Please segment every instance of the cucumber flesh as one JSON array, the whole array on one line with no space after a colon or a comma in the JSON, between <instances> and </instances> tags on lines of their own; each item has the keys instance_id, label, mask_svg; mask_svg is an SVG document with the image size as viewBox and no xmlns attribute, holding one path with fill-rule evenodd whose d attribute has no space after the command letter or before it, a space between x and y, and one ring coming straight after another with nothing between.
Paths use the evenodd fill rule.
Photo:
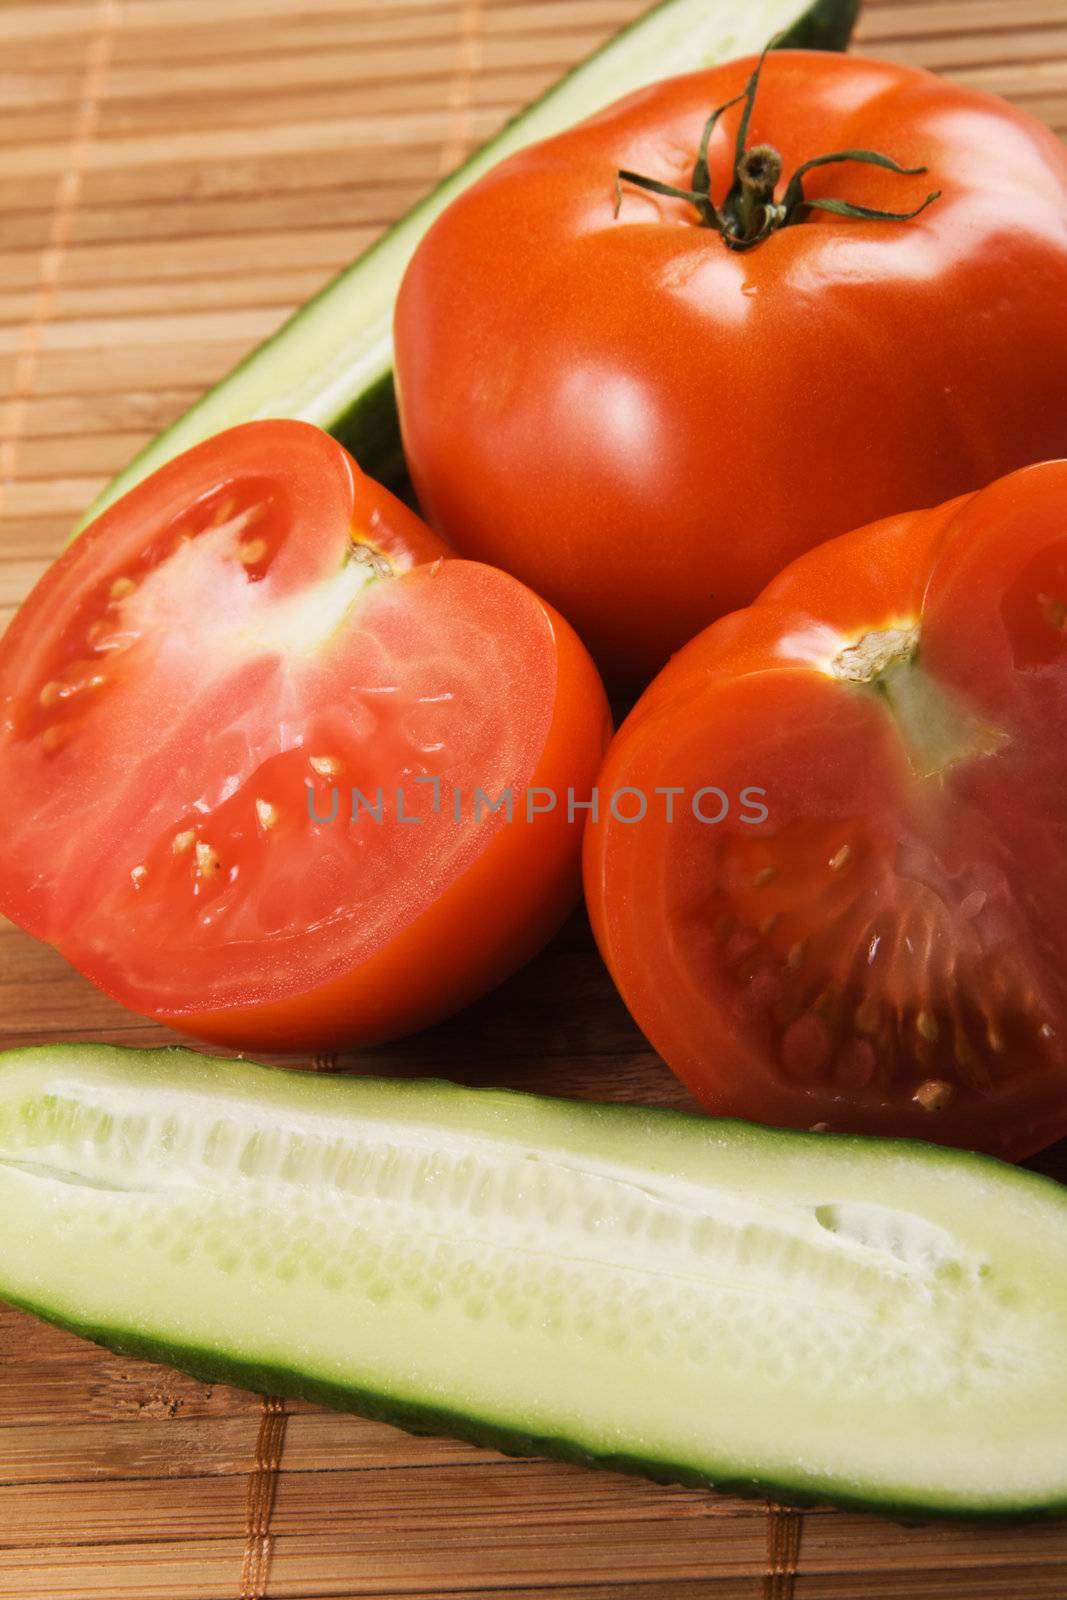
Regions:
<instances>
[{"instance_id":1,"label":"cucumber flesh","mask_svg":"<svg viewBox=\"0 0 1067 1600\"><path fill-rule=\"evenodd\" d=\"M922 1513L1021 1513L1067 1508L1067 1193L1052 1181L981 1157L916 1143L785 1132L661 1111L561 1101L436 1083L314 1077L172 1051L67 1044L0 1054L0 1296L113 1348L170 1362L201 1376L346 1407L410 1427L738 1491Z\"/></svg>"},{"instance_id":2,"label":"cucumber flesh","mask_svg":"<svg viewBox=\"0 0 1067 1600\"><path fill-rule=\"evenodd\" d=\"M369 474L395 486L404 475L392 379L392 310L403 272L422 237L453 198L499 161L524 146L557 133L650 82L758 50L776 34L783 43L825 48L845 48L860 0L661 0L508 124L178 420L155 439L106 487L79 523L75 533L163 463L224 428L259 417L292 417L315 423L342 440Z\"/></svg>"}]
</instances>

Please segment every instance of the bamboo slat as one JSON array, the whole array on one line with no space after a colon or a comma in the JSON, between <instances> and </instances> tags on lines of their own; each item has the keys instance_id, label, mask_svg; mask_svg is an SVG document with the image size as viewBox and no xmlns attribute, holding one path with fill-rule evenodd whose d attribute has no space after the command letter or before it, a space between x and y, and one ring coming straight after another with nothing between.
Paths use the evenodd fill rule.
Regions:
<instances>
[{"instance_id":1,"label":"bamboo slat","mask_svg":"<svg viewBox=\"0 0 1067 1600\"><path fill-rule=\"evenodd\" d=\"M0 628L64 540L70 523L107 477L517 107L643 6L644 0L3 0L0 4ZM802 1514L543 1462L516 1462L448 1440L413 1439L390 1428L296 1404L271 1410L261 1398L113 1356L0 1306L0 1600L246 1600L388 1596L517 1600L943 1600L1066 1600L1067 1526L902 1528L877 1518L816 1510ZM564 1094L685 1105L687 1098L631 1025L577 916L539 960L475 1009L415 1040L365 1053L360 1065L385 1072L430 1073ZM1067 0L866 0L861 45L1012 97L1067 134ZM0 1046L82 1037L145 1045L169 1036L99 996L54 955L0 921ZM1063 1149L1041 1164L1066 1177Z\"/></svg>"}]
</instances>

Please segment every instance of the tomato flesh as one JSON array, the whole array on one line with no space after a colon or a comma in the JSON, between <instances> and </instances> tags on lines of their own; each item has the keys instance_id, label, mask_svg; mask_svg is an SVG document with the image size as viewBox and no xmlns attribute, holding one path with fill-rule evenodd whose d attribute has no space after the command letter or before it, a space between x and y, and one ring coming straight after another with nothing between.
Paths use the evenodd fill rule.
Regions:
<instances>
[{"instance_id":1,"label":"tomato flesh","mask_svg":"<svg viewBox=\"0 0 1067 1600\"><path fill-rule=\"evenodd\" d=\"M1067 464L1053 463L1014 474L960 503L849 534L793 564L748 611L706 630L653 683L610 751L600 787L718 784L727 794L755 784L765 790L766 821L745 824L736 813L710 828L680 805L673 824L623 830L607 815L587 840L587 888L596 934L625 1000L657 1049L711 1110L792 1125L921 1136L1020 1157L1067 1133L1067 911L1062 850L1067 832L1067 566L1064 535ZM855 608L871 573L864 623Z\"/></svg>"},{"instance_id":2,"label":"tomato flesh","mask_svg":"<svg viewBox=\"0 0 1067 1600\"><path fill-rule=\"evenodd\" d=\"M0 649L4 716L0 753L7 826L0 847L4 910L126 1005L214 1037L310 1044L402 1031L465 999L487 974L492 940L515 962L545 937L576 889L579 830L526 824L521 798L548 758L569 770L578 788L591 786L605 731L602 690L576 639L527 589L493 568L447 559L448 549L399 503L364 479L338 444L304 424L259 423L219 436L135 490L77 542L31 595ZM445 996L417 970L404 975L407 989L367 1022L344 981L405 941L422 917L494 851L502 861L495 905L469 937L470 958ZM472 803L479 788L492 800L512 789L518 817ZM279 1032L261 1031L256 1008L292 1008ZM323 1012L322 994L341 984Z\"/></svg>"}]
</instances>

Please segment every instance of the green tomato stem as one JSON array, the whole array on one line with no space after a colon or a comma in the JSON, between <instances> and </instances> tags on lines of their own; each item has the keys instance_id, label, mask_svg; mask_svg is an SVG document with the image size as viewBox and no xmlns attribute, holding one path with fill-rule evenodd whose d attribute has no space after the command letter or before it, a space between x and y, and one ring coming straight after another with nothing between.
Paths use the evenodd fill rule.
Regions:
<instances>
[{"instance_id":1,"label":"green tomato stem","mask_svg":"<svg viewBox=\"0 0 1067 1600\"><path fill-rule=\"evenodd\" d=\"M924 166L906 168L884 154L866 149L836 151L808 159L795 169L779 199L775 199L783 168L781 156L772 145L761 143L748 148L747 136L760 79L768 51L778 42L774 39L764 48L743 92L713 111L704 125L689 189L625 169L616 171L615 216L620 212L623 183L692 204L702 225L718 232L725 245L736 252L751 249L777 230L805 220L813 209L848 218L893 222L910 221L940 197L940 189L929 193L918 207L906 212L883 211L833 197L806 197L803 178L814 168L849 162L878 166L901 175L919 175L929 170ZM708 152L711 138L721 116L739 102L743 107L735 141L733 182L721 205L717 205L712 194Z\"/></svg>"}]
</instances>

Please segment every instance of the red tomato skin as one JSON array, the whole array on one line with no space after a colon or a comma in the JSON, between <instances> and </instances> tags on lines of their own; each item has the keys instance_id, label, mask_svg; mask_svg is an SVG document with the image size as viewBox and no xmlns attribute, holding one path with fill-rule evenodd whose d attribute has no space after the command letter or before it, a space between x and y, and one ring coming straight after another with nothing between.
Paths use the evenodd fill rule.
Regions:
<instances>
[{"instance_id":1,"label":"red tomato skin","mask_svg":"<svg viewBox=\"0 0 1067 1600\"><path fill-rule=\"evenodd\" d=\"M748 141L773 143L790 173L803 159L839 148L869 147L927 172L907 177L857 163L820 168L805 178L806 192L904 212L938 188L942 196L912 222L856 221L814 212L745 253L731 253L684 202L625 187L615 219L615 171L622 166L686 187L705 117L743 88L752 60L654 85L561 136L515 155L462 195L434 225L407 271L395 315L396 368L405 448L423 511L462 553L505 565L570 618L611 681L639 686L708 621L749 603L781 567L818 542L899 511L939 504L1022 465L1066 452L1067 153L1050 132L1018 108L918 69L830 53L782 51L767 57ZM714 194L725 194L738 109L724 115L711 146Z\"/></svg>"},{"instance_id":2,"label":"red tomato skin","mask_svg":"<svg viewBox=\"0 0 1067 1600\"><path fill-rule=\"evenodd\" d=\"M616 986L650 1043L708 1112L785 1126L830 1128L837 1132L913 1137L984 1150L1011 1160L1023 1159L1067 1134L1067 1066L1061 1061L1037 1081L998 1084L995 1096L933 1114L904 1092L860 1102L839 1086L792 1079L757 1046L729 1002L712 999L698 1021L693 1020L706 1001L679 955L690 938L666 887L663 865L673 844L672 829L658 820L621 828L606 813L606 799L616 788L687 782L678 752L696 748L711 762L699 780L714 783L716 751L745 765L766 729L769 746L796 720L810 728L812 782L831 758L853 775L869 762L868 813L880 806L886 781L904 784L903 771L876 765L863 720L852 737L842 724L821 747L812 709L812 668L786 642L824 629L845 640L935 614L947 590L970 594L984 582L991 597L983 609L995 617L1023 535L1056 538L1067 502L1067 460L1026 467L982 490L929 510L889 518L827 542L789 565L749 607L717 621L678 652L643 694L614 737L600 775L600 823L587 829L584 845L584 892L596 941ZM939 669L956 660L957 678L992 715L1011 712L1011 694L984 681L993 648L983 626L962 644L952 633L919 645ZM1034 874L1054 907L1062 897L1062 867L1054 857ZM744 717L730 725L722 708L740 690L746 696ZM1038 916L1038 932L1059 939L1065 930ZM840 699L844 685L823 678L828 699ZM801 794L810 781L802 771L789 776ZM1020 789L1020 816L1026 811L1027 793ZM874 700L857 708L865 720ZM709 976L707 994L720 994Z\"/></svg>"},{"instance_id":3,"label":"red tomato skin","mask_svg":"<svg viewBox=\"0 0 1067 1600\"><path fill-rule=\"evenodd\" d=\"M545 604L558 651L556 700L551 729L530 787L551 789L561 802L528 823L519 814L451 887L388 945L345 977L295 998L225 1011L154 1014L157 1020L178 1031L228 1047L288 1051L330 1050L370 1047L432 1025L492 990L527 962L548 942L581 898L580 831L566 822L565 795L569 785L581 796L592 789L613 728L604 687L587 651L567 622Z\"/></svg>"},{"instance_id":4,"label":"red tomato skin","mask_svg":"<svg viewBox=\"0 0 1067 1600\"><path fill-rule=\"evenodd\" d=\"M0 786L22 825L49 789L51 757L40 755L41 683L63 672L64 652L84 650L85 602L118 573L135 571L139 551L154 544L156 529L188 525L188 507L249 480L277 479L304 522L302 536L282 545L275 561L284 593L336 566L337 547L349 538L389 558L402 576L386 584L462 583L462 574L483 574L522 616L546 673L528 704L543 707L547 733L529 785L550 788L561 797L555 809L525 822L518 795L515 816L442 892L350 970L299 992L271 990L271 941L264 937L261 973L250 1001L207 1010L187 983L188 1004L143 1004L128 987L116 944L105 967L89 975L112 998L179 1031L237 1048L312 1051L376 1043L425 1027L491 988L537 952L577 902L581 893L581 826L566 823L566 792L590 790L612 730L606 695L592 659L567 622L509 577L451 559L453 550L401 501L368 477L333 439L303 422L249 423L198 446L134 488L68 547L27 598L0 644ZM30 932L52 941L77 964L77 948L67 949L70 920L57 914L31 838L24 835L0 862L1 909ZM90 777L77 788L90 800L104 779L126 773L144 747L143 737L128 727L117 743L104 724L85 722L64 748ZM95 847L70 858L99 875L101 851ZM53 624L60 612L74 618L70 638ZM135 772L131 790L135 813L145 811ZM85 716L108 716L106 701L89 703ZM122 860L124 840L108 838L108 852ZM308 534L308 521L322 532L322 548ZM166 624L182 631L178 612ZM215 729L203 729L206 748Z\"/></svg>"}]
</instances>

